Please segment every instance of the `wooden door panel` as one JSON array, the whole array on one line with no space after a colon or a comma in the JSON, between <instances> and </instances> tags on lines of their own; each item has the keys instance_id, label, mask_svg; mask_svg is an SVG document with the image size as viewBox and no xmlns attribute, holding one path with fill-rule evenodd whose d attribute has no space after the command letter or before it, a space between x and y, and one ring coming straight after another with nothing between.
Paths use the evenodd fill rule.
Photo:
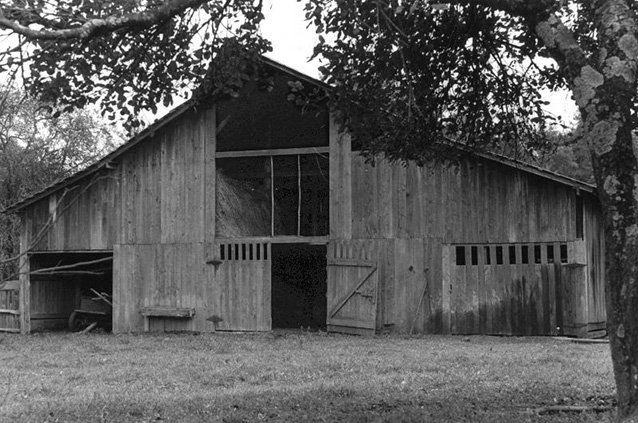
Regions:
<instances>
[{"instance_id":1,"label":"wooden door panel","mask_svg":"<svg viewBox=\"0 0 638 423\"><path fill-rule=\"evenodd\" d=\"M378 281L377 266L375 262L355 259L328 259L328 310L327 323L329 331L360 334L374 334L376 325L377 295L377 285Z\"/></svg>"},{"instance_id":2,"label":"wooden door panel","mask_svg":"<svg viewBox=\"0 0 638 423\"><path fill-rule=\"evenodd\" d=\"M219 298L211 300L219 305L219 315L223 320L218 323L217 330L238 331L266 331L271 330L271 311L270 307L271 277L271 247L270 243L230 242L228 243L218 243L217 249L219 256L215 277L215 282L218 286Z\"/></svg>"},{"instance_id":3,"label":"wooden door panel","mask_svg":"<svg viewBox=\"0 0 638 423\"><path fill-rule=\"evenodd\" d=\"M0 332L20 332L20 313L19 300L20 288L19 281L8 281L4 283L0 283Z\"/></svg>"}]
</instances>

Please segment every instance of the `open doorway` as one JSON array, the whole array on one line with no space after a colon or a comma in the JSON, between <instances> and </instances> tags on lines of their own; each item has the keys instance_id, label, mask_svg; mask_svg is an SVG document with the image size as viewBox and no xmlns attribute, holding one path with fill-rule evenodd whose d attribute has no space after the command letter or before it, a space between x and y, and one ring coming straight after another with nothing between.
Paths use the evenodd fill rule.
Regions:
<instances>
[{"instance_id":1,"label":"open doorway","mask_svg":"<svg viewBox=\"0 0 638 423\"><path fill-rule=\"evenodd\" d=\"M95 326L110 331L112 324L112 281L113 275L112 252L46 252L30 254L30 315L32 331L59 330L81 330L96 322Z\"/></svg>"},{"instance_id":2,"label":"open doorway","mask_svg":"<svg viewBox=\"0 0 638 423\"><path fill-rule=\"evenodd\" d=\"M323 329L326 325L327 306L326 299L327 282L326 259L327 249L326 245L292 244L272 244L272 291L271 295L272 313L272 328L300 328Z\"/></svg>"}]
</instances>

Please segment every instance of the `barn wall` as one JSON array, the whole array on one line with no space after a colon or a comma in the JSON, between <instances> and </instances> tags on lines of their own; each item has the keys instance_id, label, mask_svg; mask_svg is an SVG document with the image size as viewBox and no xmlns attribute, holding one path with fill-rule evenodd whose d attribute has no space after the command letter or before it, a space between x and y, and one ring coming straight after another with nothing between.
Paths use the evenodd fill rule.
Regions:
<instances>
[{"instance_id":1,"label":"barn wall","mask_svg":"<svg viewBox=\"0 0 638 423\"><path fill-rule=\"evenodd\" d=\"M334 178L331 225L333 237L373 239L440 237L451 243L512 243L534 241L543 242L570 241L575 238L574 220L575 208L575 195L572 189L497 163L480 159L462 162L459 166L431 164L426 167L391 165L383 160L374 166L366 164L364 158L355 153L348 156L334 152L332 165L336 167Z\"/></svg>"},{"instance_id":2,"label":"barn wall","mask_svg":"<svg viewBox=\"0 0 638 423\"><path fill-rule=\"evenodd\" d=\"M77 250L110 250L117 239L118 213L116 206L119 196L117 171L104 170L70 188L54 194L39 201L30 206L23 212L22 217L25 233L24 244L34 251Z\"/></svg>"},{"instance_id":3,"label":"barn wall","mask_svg":"<svg viewBox=\"0 0 638 423\"><path fill-rule=\"evenodd\" d=\"M122 222L118 239L119 244L143 244L203 242L206 223L205 219L206 193L205 166L207 146L207 139L199 133L198 115L194 114L160 131L153 137L137 146L122 158L120 165L121 178L120 195L122 199L119 203Z\"/></svg>"},{"instance_id":4,"label":"barn wall","mask_svg":"<svg viewBox=\"0 0 638 423\"><path fill-rule=\"evenodd\" d=\"M178 330L205 331L215 329L206 319L213 313L209 302L214 281L207 277L206 264L206 241L211 240L214 233L214 181L215 108L189 115L162 129L122 157L119 167L121 172L119 212L122 217L117 242L114 246L114 307L113 326L115 332L144 331L144 318L139 312L144 308L195 309L194 318L177 318L166 316L150 317L148 323L150 331L171 331Z\"/></svg>"},{"instance_id":5,"label":"barn wall","mask_svg":"<svg viewBox=\"0 0 638 423\"><path fill-rule=\"evenodd\" d=\"M566 263L588 264L587 277L573 280L573 285L586 284L588 300L583 308L590 321L604 321L604 296L602 292L601 246L602 235L591 194L583 193L585 240L576 239L576 189L494 161L480 158L462 161L459 165L430 164L425 167L392 165L382 159L373 166L351 149L350 137L333 126L331 130L330 241L332 248L346 241L348 245L362 245L361 249L376 257L379 267L379 292L377 314L377 330L387 329L408 332L445 333L451 330L468 333L554 334L565 312L561 303L561 266ZM484 250L489 248L494 259L497 245L507 253L511 247L517 253L515 265L506 260L503 265L487 264ZM460 276L454 260L455 245L466 246L469 277ZM475 267L470 264L472 246L480 250L479 262ZM534 245L542 246L543 260L534 261ZM506 297L517 297L513 307L502 307ZM483 281L483 285L462 285L465 280ZM521 263L524 250L531 254L526 260L526 264ZM561 258L560 249L567 247L567 256Z\"/></svg>"}]
</instances>

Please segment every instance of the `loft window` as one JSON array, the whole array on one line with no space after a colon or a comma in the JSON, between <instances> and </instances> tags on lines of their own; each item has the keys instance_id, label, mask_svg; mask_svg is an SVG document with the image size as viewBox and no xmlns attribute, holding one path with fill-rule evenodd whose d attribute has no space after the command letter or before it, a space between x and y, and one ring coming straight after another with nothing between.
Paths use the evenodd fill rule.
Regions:
<instances>
[{"instance_id":1,"label":"loft window","mask_svg":"<svg viewBox=\"0 0 638 423\"><path fill-rule=\"evenodd\" d=\"M516 249L514 245L510 245L512 246L509 246L509 263L512 264L516 264Z\"/></svg>"},{"instance_id":2,"label":"loft window","mask_svg":"<svg viewBox=\"0 0 638 423\"><path fill-rule=\"evenodd\" d=\"M217 159L216 212L216 236L221 237L288 236L323 236L328 234L329 178L328 158L324 154L285 155L250 157L223 157Z\"/></svg>"}]
</instances>

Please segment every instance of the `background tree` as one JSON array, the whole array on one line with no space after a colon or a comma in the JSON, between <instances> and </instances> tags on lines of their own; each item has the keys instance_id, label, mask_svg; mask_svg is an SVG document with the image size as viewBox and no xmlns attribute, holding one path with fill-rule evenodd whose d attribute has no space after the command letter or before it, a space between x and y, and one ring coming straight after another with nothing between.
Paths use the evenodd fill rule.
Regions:
<instances>
[{"instance_id":1,"label":"background tree","mask_svg":"<svg viewBox=\"0 0 638 423\"><path fill-rule=\"evenodd\" d=\"M234 38L245 50L259 54L268 50L271 45L257 33L258 24L262 20L261 1L247 0L125 0L113 2L98 0L21 0L9 1L3 0L0 4L0 28L5 28L10 36L3 43L14 46L0 53L0 71L19 72L27 90L49 105L55 113L92 104L100 104L104 114L112 118L123 117L128 128L140 126L140 112L157 112L158 105L170 105L174 97L188 95L195 81L200 81L207 71L211 60L228 38Z\"/></svg>"},{"instance_id":2,"label":"background tree","mask_svg":"<svg viewBox=\"0 0 638 423\"><path fill-rule=\"evenodd\" d=\"M307 17L333 41L328 45L322 37L316 51L327 60L323 70L342 124L369 157L381 153L394 160L414 160L420 163L460 150L483 150L512 141L541 145L552 120L544 113L540 87L571 89L583 122L578 134L589 150L605 220L608 323L621 419L638 419L638 161L631 136L636 128L636 77L638 54L637 4L629 0L451 0L441 4L425 0L308 0ZM5 53L3 66L21 63L27 88L59 109L100 101L107 114L119 110L129 115L162 102L170 103L173 93L202 78L210 60L220 51L222 33L233 37L251 59L269 47L255 30L262 18L261 3L247 0L177 0L130 2L17 0L0 6L0 26L17 35L16 48ZM245 68L231 72L223 66L218 74L241 84ZM225 86L215 78L214 89Z\"/></svg>"},{"instance_id":3,"label":"background tree","mask_svg":"<svg viewBox=\"0 0 638 423\"><path fill-rule=\"evenodd\" d=\"M90 112L77 111L54 118L43 108L42 104L16 90L0 91L0 210L45 187L51 183L87 166L113 148L119 137L118 132L106 125ZM19 254L19 221L16 215L0 214L0 281L15 277L17 262L14 258Z\"/></svg>"},{"instance_id":4,"label":"background tree","mask_svg":"<svg viewBox=\"0 0 638 423\"><path fill-rule=\"evenodd\" d=\"M566 132L553 132L548 134L548 139L553 146L541 152L532 163L540 166L544 168L578 180L592 184L596 184L591 163L591 157L588 146L584 143L583 138L575 135L576 130Z\"/></svg>"}]
</instances>

